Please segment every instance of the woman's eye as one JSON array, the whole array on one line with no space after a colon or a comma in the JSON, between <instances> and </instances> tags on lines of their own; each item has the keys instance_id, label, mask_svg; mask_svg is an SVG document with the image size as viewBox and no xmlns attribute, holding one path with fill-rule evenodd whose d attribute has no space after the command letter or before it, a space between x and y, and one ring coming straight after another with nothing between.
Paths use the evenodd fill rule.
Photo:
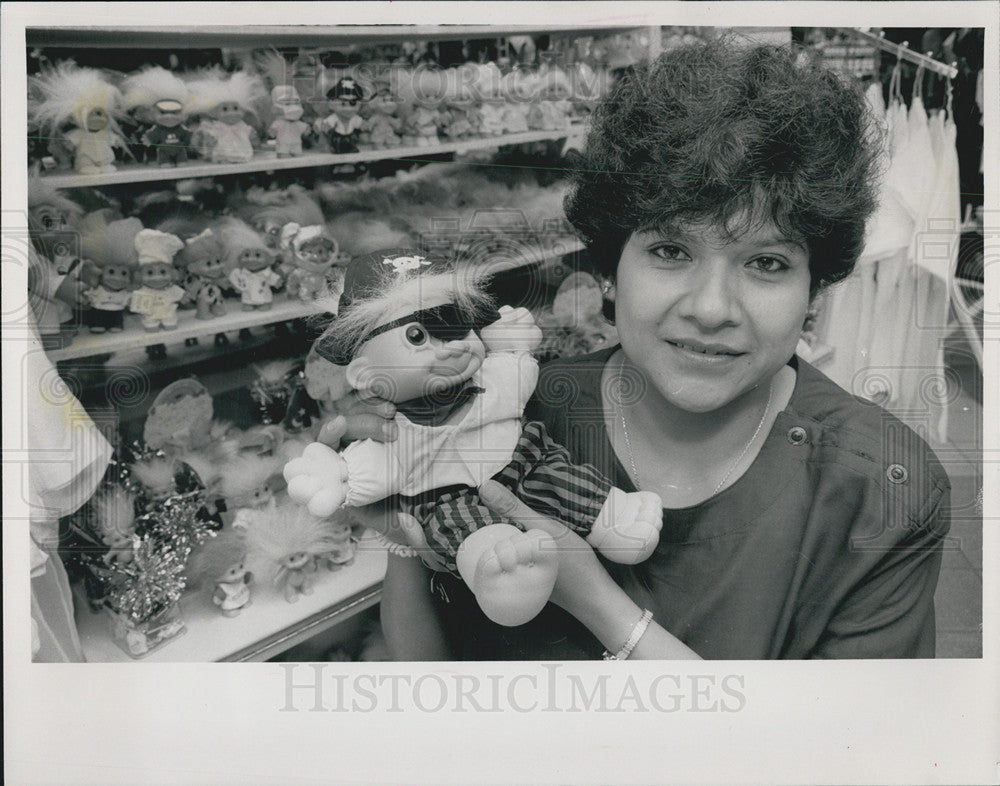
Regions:
<instances>
[{"instance_id":1,"label":"woman's eye","mask_svg":"<svg viewBox=\"0 0 1000 786\"><path fill-rule=\"evenodd\" d=\"M788 264L780 258L772 256L761 256L750 260L749 265L762 272L770 273L779 272L788 268Z\"/></svg>"},{"instance_id":2,"label":"woman's eye","mask_svg":"<svg viewBox=\"0 0 1000 786\"><path fill-rule=\"evenodd\" d=\"M405 330L405 338L411 345L418 346L423 345L427 340L427 334L424 328L418 325L412 325Z\"/></svg>"},{"instance_id":3,"label":"woman's eye","mask_svg":"<svg viewBox=\"0 0 1000 786\"><path fill-rule=\"evenodd\" d=\"M670 261L681 261L689 258L688 254L681 248L677 246L668 244L663 244L652 248L651 253L663 260Z\"/></svg>"}]
</instances>

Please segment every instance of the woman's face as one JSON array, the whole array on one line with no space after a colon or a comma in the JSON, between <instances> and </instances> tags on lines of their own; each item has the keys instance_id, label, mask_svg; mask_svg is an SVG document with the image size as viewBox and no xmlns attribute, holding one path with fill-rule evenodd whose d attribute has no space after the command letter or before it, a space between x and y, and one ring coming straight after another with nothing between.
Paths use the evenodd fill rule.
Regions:
<instances>
[{"instance_id":1,"label":"woman's face","mask_svg":"<svg viewBox=\"0 0 1000 786\"><path fill-rule=\"evenodd\" d=\"M622 346L630 362L644 373L651 388L669 404L687 412L713 413L769 379L793 356L809 306L810 271L807 248L782 236L770 221L729 242L715 226L698 224L667 232L635 232L625 244L618 264L615 311Z\"/></svg>"}]
</instances>

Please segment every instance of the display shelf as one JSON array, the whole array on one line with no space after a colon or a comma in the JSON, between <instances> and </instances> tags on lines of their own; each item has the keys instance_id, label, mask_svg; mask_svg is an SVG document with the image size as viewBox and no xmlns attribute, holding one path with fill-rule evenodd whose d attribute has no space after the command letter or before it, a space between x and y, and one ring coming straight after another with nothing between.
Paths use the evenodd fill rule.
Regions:
<instances>
[{"instance_id":1,"label":"display shelf","mask_svg":"<svg viewBox=\"0 0 1000 786\"><path fill-rule=\"evenodd\" d=\"M281 170L325 167L374 161L410 159L449 153L463 154L468 152L505 146L580 137L585 133L585 124L576 124L568 129L559 131L535 131L444 142L430 146L404 146L382 149L370 149L348 154L318 153L306 153L301 156L280 158L272 151L258 151L250 162L235 164L217 164L192 161L180 166L161 167L135 164L122 165L112 172L89 175L66 173L41 174L41 179L56 188L76 188L147 182L155 182Z\"/></svg>"},{"instance_id":2,"label":"display shelf","mask_svg":"<svg viewBox=\"0 0 1000 786\"><path fill-rule=\"evenodd\" d=\"M167 49L250 49L254 48L366 46L410 40L473 40L533 34L583 36L625 33L639 28L633 24L619 26L612 25L577 27L566 26L490 25L253 25L240 26L226 25L213 26L201 25L168 27L147 25L128 25L108 27L80 27L40 26L26 29L26 42L28 47L61 47Z\"/></svg>"},{"instance_id":3,"label":"display shelf","mask_svg":"<svg viewBox=\"0 0 1000 786\"><path fill-rule=\"evenodd\" d=\"M179 323L176 329L168 331L147 332L142 328L140 315L126 313L124 319L124 331L117 333L91 334L81 327L81 333L66 347L49 350L48 355L53 362L106 354L110 354L158 344L169 346L182 343L187 339L237 331L246 328L302 318L321 313L325 310L318 302L305 303L278 295L271 309L264 311L242 311L239 301L235 299L227 301L228 314L208 320L197 319L194 309L178 311Z\"/></svg>"},{"instance_id":4,"label":"display shelf","mask_svg":"<svg viewBox=\"0 0 1000 786\"><path fill-rule=\"evenodd\" d=\"M180 599L181 615L187 631L138 661L145 662L261 661L273 657L378 603L387 562L386 551L367 531L359 540L355 562L335 572L320 567L313 594L302 596L294 603L289 603L267 577L257 574L251 588L253 601L235 617L229 618L220 613L211 600L212 586L189 591ZM85 656L89 662L127 662L133 660L112 641L106 614L92 612L79 590L75 602L78 631Z\"/></svg>"},{"instance_id":5,"label":"display shelf","mask_svg":"<svg viewBox=\"0 0 1000 786\"><path fill-rule=\"evenodd\" d=\"M175 346L190 338L210 337L220 333L232 333L247 328L301 319L327 312L336 312L336 303L332 299L306 303L278 294L271 309L264 311L242 311L238 299L226 300L228 314L208 320L197 320L194 309L178 311L179 324L175 330L148 333L143 330L140 316L128 313L124 317L124 330L119 333L90 334L84 326L69 346L47 350L50 360L56 362L124 352L154 345ZM566 237L563 241L549 247L532 247L519 242L515 256L498 253L492 260L483 262L493 274L543 262L582 250L584 245L576 238Z\"/></svg>"}]
</instances>

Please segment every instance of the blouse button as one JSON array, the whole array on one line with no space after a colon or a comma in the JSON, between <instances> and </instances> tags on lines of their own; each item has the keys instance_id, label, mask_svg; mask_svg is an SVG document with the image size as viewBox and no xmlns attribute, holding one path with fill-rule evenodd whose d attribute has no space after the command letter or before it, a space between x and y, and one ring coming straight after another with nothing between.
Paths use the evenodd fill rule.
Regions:
<instances>
[{"instance_id":1,"label":"blouse button","mask_svg":"<svg viewBox=\"0 0 1000 786\"><path fill-rule=\"evenodd\" d=\"M790 429L787 433L787 438L790 443L797 446L803 444L807 438L807 433L805 429L797 426Z\"/></svg>"},{"instance_id":2,"label":"blouse button","mask_svg":"<svg viewBox=\"0 0 1000 786\"><path fill-rule=\"evenodd\" d=\"M905 467L899 464L893 464L888 467L886 474L889 481L895 484L903 484L908 478L908 472Z\"/></svg>"}]
</instances>

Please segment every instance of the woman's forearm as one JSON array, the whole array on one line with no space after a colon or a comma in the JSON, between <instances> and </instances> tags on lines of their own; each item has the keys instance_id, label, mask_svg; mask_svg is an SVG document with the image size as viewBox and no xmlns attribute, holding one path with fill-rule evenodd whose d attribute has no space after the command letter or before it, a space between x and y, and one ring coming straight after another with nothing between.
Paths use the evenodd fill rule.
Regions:
<instances>
[{"instance_id":1,"label":"woman's forearm","mask_svg":"<svg viewBox=\"0 0 1000 786\"><path fill-rule=\"evenodd\" d=\"M598 638L610 653L617 653L624 644L643 615L643 611L601 567L600 577L596 576L588 592L566 608ZM654 621L651 621L629 656L629 660L656 659L700 659L699 655Z\"/></svg>"},{"instance_id":2,"label":"woman's forearm","mask_svg":"<svg viewBox=\"0 0 1000 786\"><path fill-rule=\"evenodd\" d=\"M412 557L400 557L390 553L382 593L380 612L383 632L390 655L397 661L427 661L450 660L452 656L447 644L429 589L430 573L420 560Z\"/></svg>"}]
</instances>

